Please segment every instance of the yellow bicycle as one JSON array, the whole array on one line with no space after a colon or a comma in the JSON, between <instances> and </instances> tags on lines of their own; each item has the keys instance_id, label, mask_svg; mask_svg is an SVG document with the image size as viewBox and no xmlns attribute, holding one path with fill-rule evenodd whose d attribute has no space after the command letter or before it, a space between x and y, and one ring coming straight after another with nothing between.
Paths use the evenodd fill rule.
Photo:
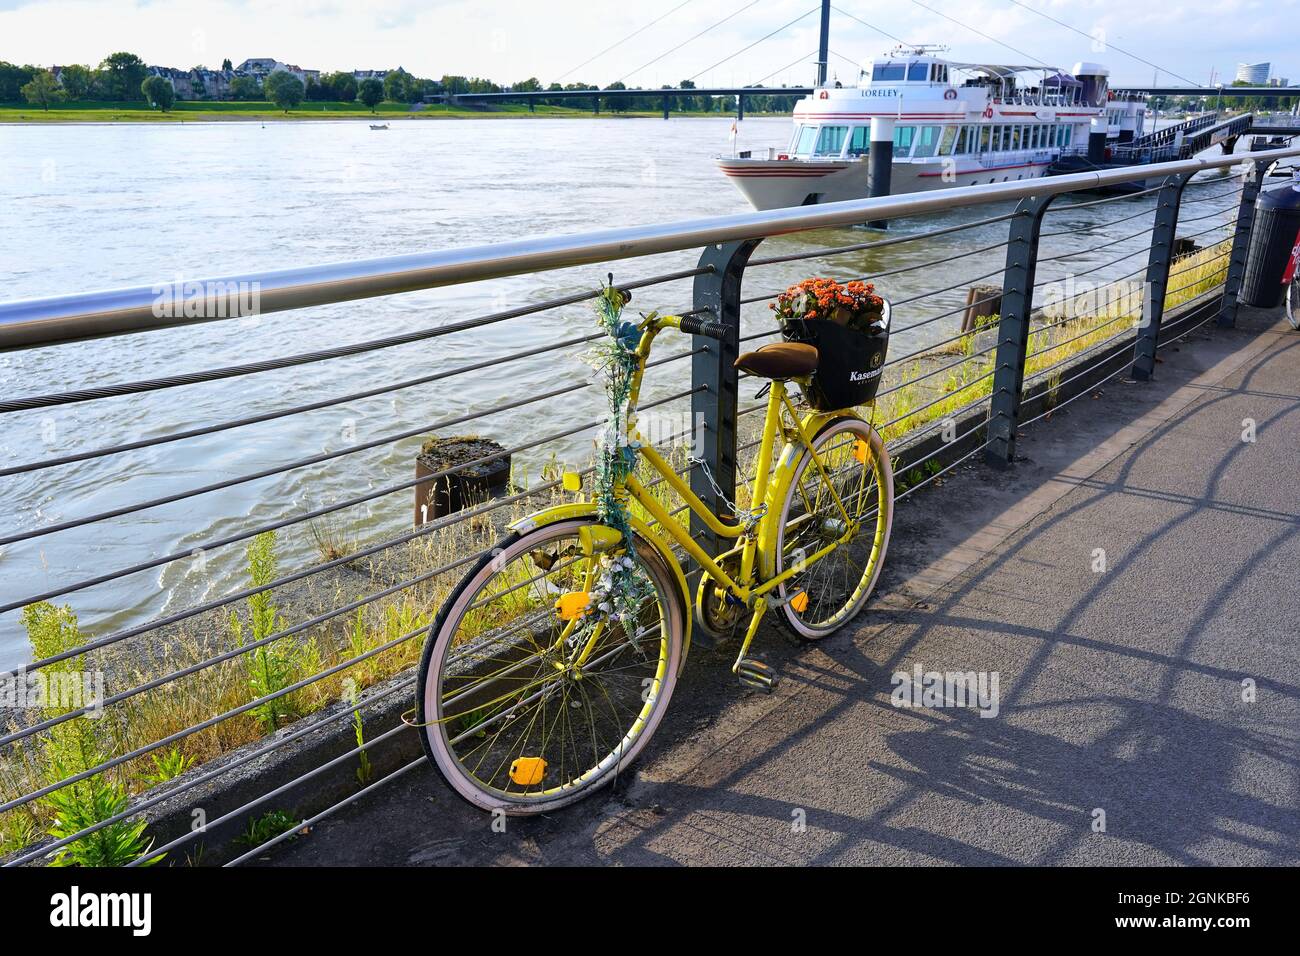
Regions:
<instances>
[{"instance_id":1,"label":"yellow bicycle","mask_svg":"<svg viewBox=\"0 0 1300 956\"><path fill-rule=\"evenodd\" d=\"M735 364L742 372L771 381L748 510L734 507L731 516L715 515L636 429L636 400L655 337L665 328L722 339L730 333L726 326L692 317L650 315L640 323L625 439L714 534L736 543L722 555L708 555L633 473L619 482L614 492L629 505L630 536L602 521L592 500L551 507L511 525L508 535L468 573L445 601L424 648L417 684L417 718L425 751L456 793L484 810L526 815L563 807L609 782L640 753L664 716L689 647L692 620L711 633L728 632L749 616L733 671L747 685L770 689L776 681L771 668L748 654L760 624L769 610L803 640L823 639L856 615L876 585L888 544L893 510L893 471L880 434L854 409L799 412L790 396L789 382L807 386L819 363L812 345L782 342L742 355ZM641 583L632 614L601 613L611 573L630 574ZM693 597L674 545L703 569ZM784 443L773 469L776 439Z\"/></svg>"}]
</instances>

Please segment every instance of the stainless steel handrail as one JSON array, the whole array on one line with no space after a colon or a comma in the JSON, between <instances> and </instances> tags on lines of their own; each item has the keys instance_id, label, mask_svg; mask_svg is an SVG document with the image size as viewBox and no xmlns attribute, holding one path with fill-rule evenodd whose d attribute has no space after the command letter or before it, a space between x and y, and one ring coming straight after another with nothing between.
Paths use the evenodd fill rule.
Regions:
<instances>
[{"instance_id":1,"label":"stainless steel handrail","mask_svg":"<svg viewBox=\"0 0 1300 956\"><path fill-rule=\"evenodd\" d=\"M908 194L522 240L461 249L352 261L208 279L191 279L146 286L0 303L0 351L32 347L220 320L240 313L248 285L254 284L258 294L257 315L543 271L686 250L730 241L891 219L1032 196L1051 195L1173 174L1224 168L1260 157L1228 156L1212 159L1195 159L1013 182L951 188L927 194ZM1300 157L1300 148L1272 152L1269 158Z\"/></svg>"}]
</instances>

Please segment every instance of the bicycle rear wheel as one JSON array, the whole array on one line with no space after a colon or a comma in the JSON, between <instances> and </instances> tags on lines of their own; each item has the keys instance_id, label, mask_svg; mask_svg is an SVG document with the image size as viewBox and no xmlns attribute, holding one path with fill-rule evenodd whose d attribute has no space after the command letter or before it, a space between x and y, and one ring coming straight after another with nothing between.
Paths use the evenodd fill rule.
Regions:
<instances>
[{"instance_id":1,"label":"bicycle rear wheel","mask_svg":"<svg viewBox=\"0 0 1300 956\"><path fill-rule=\"evenodd\" d=\"M592 555L583 545L582 531L596 522L582 518L507 537L468 574L444 604L424 649L417 686L417 712L426 752L455 792L480 808L515 814L537 813L567 805L608 782L638 755L660 722L674 688L681 659L685 612L674 578L656 549L642 539L635 540L635 557L623 546ZM613 559L633 558L636 578L643 584L630 627L600 613L574 614L572 596L582 606Z\"/></svg>"},{"instance_id":2,"label":"bicycle rear wheel","mask_svg":"<svg viewBox=\"0 0 1300 956\"><path fill-rule=\"evenodd\" d=\"M777 574L792 566L800 569L778 589L783 621L797 636L810 641L825 637L856 615L873 591L883 565L892 525L894 475L880 435L868 424L852 417L831 421L812 441L820 468L807 451L796 468L781 514L776 567ZM815 553L837 541L841 542L835 549L816 561L809 560ZM836 494L832 494L827 480L834 485Z\"/></svg>"},{"instance_id":3,"label":"bicycle rear wheel","mask_svg":"<svg viewBox=\"0 0 1300 956\"><path fill-rule=\"evenodd\" d=\"M1300 283L1294 279L1287 285L1285 297L1286 311L1289 322L1295 330L1300 331Z\"/></svg>"}]
</instances>

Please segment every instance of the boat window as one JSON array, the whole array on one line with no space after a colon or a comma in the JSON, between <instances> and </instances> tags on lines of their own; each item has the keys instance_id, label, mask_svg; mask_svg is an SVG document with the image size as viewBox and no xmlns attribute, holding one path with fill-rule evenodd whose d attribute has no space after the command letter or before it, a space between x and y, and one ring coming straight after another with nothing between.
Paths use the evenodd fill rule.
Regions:
<instances>
[{"instance_id":1,"label":"boat window","mask_svg":"<svg viewBox=\"0 0 1300 956\"><path fill-rule=\"evenodd\" d=\"M899 63L873 64L872 81L896 81L905 79L905 72L906 68L905 64Z\"/></svg>"},{"instance_id":2,"label":"boat window","mask_svg":"<svg viewBox=\"0 0 1300 956\"><path fill-rule=\"evenodd\" d=\"M869 153L870 141L869 133L871 128L863 126L853 127L848 150L848 155L853 156L865 155Z\"/></svg>"},{"instance_id":3,"label":"boat window","mask_svg":"<svg viewBox=\"0 0 1300 956\"><path fill-rule=\"evenodd\" d=\"M1021 148L1021 133L1022 127L1015 126L1009 128L1009 140L1008 149L1015 150Z\"/></svg>"},{"instance_id":4,"label":"boat window","mask_svg":"<svg viewBox=\"0 0 1300 956\"><path fill-rule=\"evenodd\" d=\"M915 127L911 126L897 126L894 132L894 154L898 156L905 156L910 154L915 132Z\"/></svg>"},{"instance_id":5,"label":"boat window","mask_svg":"<svg viewBox=\"0 0 1300 956\"><path fill-rule=\"evenodd\" d=\"M1029 148L1038 148L1042 145L1041 140L1042 127L1036 126L1032 126L1028 128L1030 134L1029 139Z\"/></svg>"},{"instance_id":6,"label":"boat window","mask_svg":"<svg viewBox=\"0 0 1300 956\"><path fill-rule=\"evenodd\" d=\"M939 155L947 156L953 154L958 135L960 128L955 126L948 126L943 128L942 137L939 150Z\"/></svg>"},{"instance_id":7,"label":"boat window","mask_svg":"<svg viewBox=\"0 0 1300 956\"><path fill-rule=\"evenodd\" d=\"M968 142L968 133L969 127L959 127L959 131L955 149L955 153L962 154L969 152L970 148Z\"/></svg>"},{"instance_id":8,"label":"boat window","mask_svg":"<svg viewBox=\"0 0 1300 956\"><path fill-rule=\"evenodd\" d=\"M929 64L923 63L914 63L909 65L907 79L913 81L925 81L927 78Z\"/></svg>"},{"instance_id":9,"label":"boat window","mask_svg":"<svg viewBox=\"0 0 1300 956\"><path fill-rule=\"evenodd\" d=\"M980 128L980 152L987 152L990 148L991 127L984 126Z\"/></svg>"},{"instance_id":10,"label":"boat window","mask_svg":"<svg viewBox=\"0 0 1300 956\"><path fill-rule=\"evenodd\" d=\"M810 155L816 138L817 127L812 125L805 125L800 128L796 145L793 151L796 155L805 156Z\"/></svg>"},{"instance_id":11,"label":"boat window","mask_svg":"<svg viewBox=\"0 0 1300 956\"><path fill-rule=\"evenodd\" d=\"M1067 146L1072 142L1072 133L1073 127L1068 126L1064 128L1064 145Z\"/></svg>"},{"instance_id":12,"label":"boat window","mask_svg":"<svg viewBox=\"0 0 1300 956\"><path fill-rule=\"evenodd\" d=\"M843 126L826 126L821 128L820 135L817 141L815 156L839 156L849 127Z\"/></svg>"},{"instance_id":13,"label":"boat window","mask_svg":"<svg viewBox=\"0 0 1300 956\"><path fill-rule=\"evenodd\" d=\"M919 134L917 138L917 144L914 155L918 157L930 157L935 155L939 142L942 127L936 126L924 126L919 128Z\"/></svg>"}]
</instances>

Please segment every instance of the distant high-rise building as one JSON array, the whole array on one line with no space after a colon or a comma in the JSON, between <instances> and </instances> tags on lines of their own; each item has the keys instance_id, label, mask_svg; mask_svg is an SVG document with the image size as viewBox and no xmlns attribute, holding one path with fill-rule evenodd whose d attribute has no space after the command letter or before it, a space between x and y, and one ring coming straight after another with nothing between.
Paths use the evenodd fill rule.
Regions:
<instances>
[{"instance_id":1,"label":"distant high-rise building","mask_svg":"<svg viewBox=\"0 0 1300 956\"><path fill-rule=\"evenodd\" d=\"M1271 63L1266 62L1262 63L1252 64L1238 63L1235 80L1255 86L1262 86L1267 83L1271 68Z\"/></svg>"},{"instance_id":2,"label":"distant high-rise building","mask_svg":"<svg viewBox=\"0 0 1300 956\"><path fill-rule=\"evenodd\" d=\"M1289 80L1284 77L1271 77L1268 82L1268 86L1279 87L1285 87L1289 86Z\"/></svg>"}]
</instances>

